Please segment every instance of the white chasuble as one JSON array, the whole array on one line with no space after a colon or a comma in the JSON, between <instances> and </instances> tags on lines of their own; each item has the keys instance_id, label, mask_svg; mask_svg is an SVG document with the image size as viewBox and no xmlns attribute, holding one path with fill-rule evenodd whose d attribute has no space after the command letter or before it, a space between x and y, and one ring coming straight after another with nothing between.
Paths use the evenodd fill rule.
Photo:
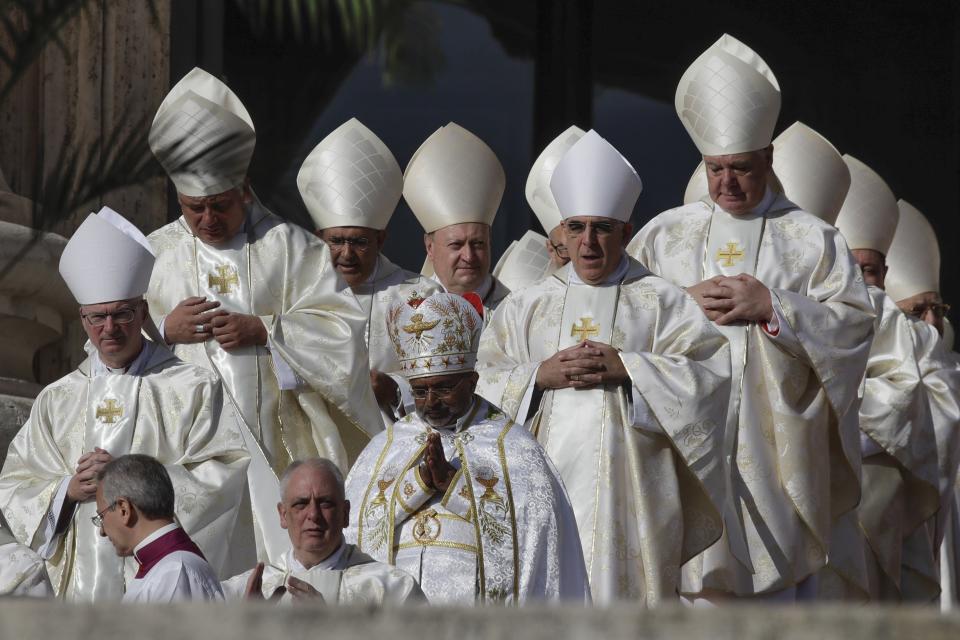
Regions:
<instances>
[{"instance_id":1,"label":"white chasuble","mask_svg":"<svg viewBox=\"0 0 960 640\"><path fill-rule=\"evenodd\" d=\"M534 431L558 469L573 503L594 600L600 604L628 598L651 606L677 597L682 564L714 542L721 534L720 508L724 501L721 448L729 381L728 344L703 316L690 297L630 259L620 282L594 287L574 282L570 265L506 298L484 331L478 355L479 394ZM629 383L582 390L536 391L535 380L540 363L581 339L606 341L618 350L630 377Z\"/></svg>"},{"instance_id":2,"label":"white chasuble","mask_svg":"<svg viewBox=\"0 0 960 640\"><path fill-rule=\"evenodd\" d=\"M902 581L902 593L905 600L928 602L936 598L941 589L940 550L950 520L953 514L955 489L960 461L960 371L952 353L946 349L936 329L922 321L910 318L917 354L917 360L935 437L939 508L935 516L931 517L906 540L903 552Z\"/></svg>"},{"instance_id":3,"label":"white chasuble","mask_svg":"<svg viewBox=\"0 0 960 640\"><path fill-rule=\"evenodd\" d=\"M92 358L83 362L77 370L42 390L34 404L28 421L13 440L0 477L0 505L17 539L42 550L55 592L61 598L85 600L119 599L136 570L136 562L118 557L111 543L90 522L96 511L95 501L78 504L71 510L62 511L67 485L81 456L99 446L115 457L130 453L150 454L165 465L175 488L177 518L218 571L233 571L225 566L246 486L246 475L249 458L235 420L221 420L222 391L220 382L204 369L181 362L164 347L147 342L149 357L136 374L91 375Z\"/></svg>"},{"instance_id":4,"label":"white chasuble","mask_svg":"<svg viewBox=\"0 0 960 640\"><path fill-rule=\"evenodd\" d=\"M192 235L183 217L148 236L157 258L146 298L158 322L183 300L197 295L220 302L222 309L258 316L268 331L268 345L225 350L215 341L171 346L182 360L213 370L222 378L225 392L245 425L244 437L251 454L250 493L260 558L277 561L287 545L287 537L277 523L275 505L279 491L277 477L292 460L316 456L329 458L345 471L372 434L382 429L382 421L370 384L367 352L363 339L366 317L334 269L324 243L299 227L286 223L257 204L251 208L244 230L223 246L211 248Z\"/></svg>"},{"instance_id":5,"label":"white chasuble","mask_svg":"<svg viewBox=\"0 0 960 640\"><path fill-rule=\"evenodd\" d=\"M277 565L265 565L261 584L262 596L268 600L276 596L278 591L283 589L280 604L287 604L293 600L286 588L288 579L292 576L305 581L315 587L327 605L351 605L396 606L421 603L425 601L424 595L413 577L389 564L378 562L352 545L346 543L337 560L327 567L326 563L306 569L295 557L289 548ZM251 570L223 582L222 587L227 600L243 598Z\"/></svg>"},{"instance_id":6,"label":"white chasuble","mask_svg":"<svg viewBox=\"0 0 960 640\"><path fill-rule=\"evenodd\" d=\"M936 440L916 356L911 321L881 289L870 286L869 291L876 313L874 337L861 391L859 411L862 463L862 498L851 524L846 523L835 531L828 562L819 579L820 597L901 601L901 568L904 544L922 524L937 512L939 504Z\"/></svg>"},{"instance_id":7,"label":"white chasuble","mask_svg":"<svg viewBox=\"0 0 960 640\"><path fill-rule=\"evenodd\" d=\"M645 225L627 248L631 255L671 282L686 288L719 273L718 259L735 262L726 273L749 273L768 287L778 327L769 331L756 322L723 329L731 344L732 381L726 445L733 517L745 533L749 559L741 562L727 537L685 567L683 592L692 596L707 591L741 595L763 594L791 588L824 566L833 530L839 516L854 509L860 498L860 458L857 413L858 392L868 357L873 328L874 310L857 266L837 230L798 208L785 198L768 193L759 210L764 217L754 265L735 256L744 249L738 243L722 256L715 250L724 239L710 230L723 213L711 203L697 202L664 212ZM743 234L734 240L749 241L749 234Z\"/></svg>"},{"instance_id":8,"label":"white chasuble","mask_svg":"<svg viewBox=\"0 0 960 640\"><path fill-rule=\"evenodd\" d=\"M549 458L528 432L478 397L466 415L450 428L433 429L415 414L409 414L376 436L364 451L347 477L347 496L352 504L350 526L345 532L346 539L378 561L389 562L415 578L431 604L471 604L475 602L500 602L509 604L560 599L583 603L590 598L574 517L563 486ZM446 459L458 470L449 487L442 495L426 487L418 472L429 433L440 433Z\"/></svg>"}]
</instances>

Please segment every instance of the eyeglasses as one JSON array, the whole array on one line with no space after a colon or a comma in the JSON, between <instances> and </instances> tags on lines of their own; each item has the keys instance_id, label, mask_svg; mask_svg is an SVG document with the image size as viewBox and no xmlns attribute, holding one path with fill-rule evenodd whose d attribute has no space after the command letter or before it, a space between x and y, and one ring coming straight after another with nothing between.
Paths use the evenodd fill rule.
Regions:
<instances>
[{"instance_id":1,"label":"eyeglasses","mask_svg":"<svg viewBox=\"0 0 960 640\"><path fill-rule=\"evenodd\" d=\"M115 323L120 324L129 324L136 318L137 309L125 308L114 312L108 313L97 313L79 314L93 326L101 326L105 324L108 317L112 318Z\"/></svg>"},{"instance_id":2,"label":"eyeglasses","mask_svg":"<svg viewBox=\"0 0 960 640\"><path fill-rule=\"evenodd\" d=\"M557 244L552 241L548 239L548 241L559 257L564 258L568 258L569 254L568 250L565 245L561 244Z\"/></svg>"},{"instance_id":3,"label":"eyeglasses","mask_svg":"<svg viewBox=\"0 0 960 640\"><path fill-rule=\"evenodd\" d=\"M115 501L91 518L92 523L97 529L101 528L103 524L104 514L109 511L113 510L117 506L117 501Z\"/></svg>"},{"instance_id":4,"label":"eyeglasses","mask_svg":"<svg viewBox=\"0 0 960 640\"><path fill-rule=\"evenodd\" d=\"M435 386L415 388L411 388L411 392L414 398L420 400L425 400L431 393L438 398L442 400L450 399L454 392L467 378L461 378L458 382L452 385Z\"/></svg>"},{"instance_id":5,"label":"eyeglasses","mask_svg":"<svg viewBox=\"0 0 960 640\"><path fill-rule=\"evenodd\" d=\"M370 246L370 241L367 237L347 238L334 236L326 239L327 243L334 247L341 248L346 245L352 248L356 251L361 252L366 251Z\"/></svg>"},{"instance_id":6,"label":"eyeglasses","mask_svg":"<svg viewBox=\"0 0 960 640\"><path fill-rule=\"evenodd\" d=\"M622 223L618 221L605 221L584 223L579 221L564 221L563 224L566 231L570 236L577 237L591 229L593 230L598 237L604 237L610 235Z\"/></svg>"},{"instance_id":7,"label":"eyeglasses","mask_svg":"<svg viewBox=\"0 0 960 640\"><path fill-rule=\"evenodd\" d=\"M921 318L929 311L933 313L936 318L940 319L944 318L951 308L950 304L935 302L930 302L928 303L921 303L914 306L908 311L908 315L917 318Z\"/></svg>"}]
</instances>

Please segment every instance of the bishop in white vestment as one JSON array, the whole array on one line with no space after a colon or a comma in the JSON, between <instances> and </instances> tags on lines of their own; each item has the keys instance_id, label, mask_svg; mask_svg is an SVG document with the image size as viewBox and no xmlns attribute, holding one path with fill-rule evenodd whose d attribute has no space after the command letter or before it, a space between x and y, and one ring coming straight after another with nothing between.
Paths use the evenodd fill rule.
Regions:
<instances>
[{"instance_id":1,"label":"bishop in white vestment","mask_svg":"<svg viewBox=\"0 0 960 640\"><path fill-rule=\"evenodd\" d=\"M901 199L898 203L900 217L887 258L889 270L886 281L887 293L912 321L917 359L935 435L939 508L935 516L914 531L905 544L902 570L904 599L926 602L934 600L941 591L940 579L949 577L941 572L941 549L953 511L955 487L960 465L960 370L941 339L946 308L942 301L939 290L940 253L936 234L926 217L909 203Z\"/></svg>"},{"instance_id":2,"label":"bishop in white vestment","mask_svg":"<svg viewBox=\"0 0 960 640\"><path fill-rule=\"evenodd\" d=\"M234 420L221 420L222 387L208 370L179 361L165 346L141 336L141 326L155 334L141 295L146 291L154 261L145 238L127 221L107 207L86 219L68 243L61 258L60 272L80 306L84 327L90 339L87 358L78 369L43 389L36 399L29 418L11 444L0 478L0 505L15 536L38 551L46 561L54 591L60 597L83 600L120 599L136 570L132 561L125 562L89 522L98 511L93 501L97 472L111 459L132 452L150 454L166 466L178 496L176 516L218 570L223 570L237 526L250 458Z\"/></svg>"},{"instance_id":3,"label":"bishop in white vestment","mask_svg":"<svg viewBox=\"0 0 960 640\"><path fill-rule=\"evenodd\" d=\"M347 495L351 504L350 526L345 537L366 554L414 576L431 604L516 603L565 600L583 603L589 601L589 588L573 512L560 479L550 459L521 423L515 423L499 409L473 393L477 378L474 368L482 320L474 308L482 308L475 294L471 304L455 294L442 293L391 310L388 327L416 401L416 413L408 414L372 440L347 477Z\"/></svg>"},{"instance_id":4,"label":"bishop in white vestment","mask_svg":"<svg viewBox=\"0 0 960 640\"><path fill-rule=\"evenodd\" d=\"M345 470L382 423L369 380L365 343L366 317L335 270L326 246L313 235L266 210L255 197L246 178L256 137L248 112L226 85L200 69L194 69L171 90L158 110L150 134L151 147L175 185L183 216L153 232L149 238L158 260L146 297L165 339L179 358L215 372L222 379L227 397L245 426L244 437L251 454L250 485L260 559L278 559L285 548L284 536L272 516L278 474L294 459L318 455L330 458Z\"/></svg>"},{"instance_id":5,"label":"bishop in white vestment","mask_svg":"<svg viewBox=\"0 0 960 640\"><path fill-rule=\"evenodd\" d=\"M491 274L491 226L497 214L505 186L505 175L501 164L492 150L478 137L452 121L439 129L424 141L411 158L404 173L403 196L424 229L424 242L427 256L422 273L437 280L445 291L458 294L472 292L479 296L484 308L484 322L489 321L493 312L509 292L508 288Z\"/></svg>"},{"instance_id":6,"label":"bishop in white vestment","mask_svg":"<svg viewBox=\"0 0 960 640\"><path fill-rule=\"evenodd\" d=\"M681 565L716 540L721 533L720 511L724 493L720 448L728 388L729 356L724 337L709 324L690 297L623 253L630 231L629 219L641 188L635 171L610 144L591 130L572 146L556 168L551 188L564 218L565 238L572 262L540 282L509 296L484 332L479 355L480 395L501 407L511 419L527 423L557 465L574 507L594 600L600 603L629 599L651 606L677 598Z\"/></svg>"},{"instance_id":7,"label":"bishop in white vestment","mask_svg":"<svg viewBox=\"0 0 960 640\"><path fill-rule=\"evenodd\" d=\"M298 187L319 235L328 246L334 266L349 286L345 294L356 298L366 318L364 341L368 349L371 381L385 420L389 422L414 405L405 378L399 374L400 364L386 330L386 310L410 299L424 298L443 288L433 279L404 270L390 261L382 252L386 237L386 229L402 194L403 175L392 153L376 135L356 119L351 119L326 136L308 155L298 175Z\"/></svg>"},{"instance_id":8,"label":"bishop in white vestment","mask_svg":"<svg viewBox=\"0 0 960 640\"><path fill-rule=\"evenodd\" d=\"M725 34L687 69L678 86L676 104L679 117L704 158L709 198L661 213L643 227L628 247L628 252L655 273L688 290L731 342L732 381L724 451L732 500L724 539L684 567L684 594L713 601L727 597L772 594L790 599L815 594L810 578L825 565L835 522L858 505L860 462L857 394L869 352L875 314L861 275L839 232L768 187L774 151L770 144L780 105L779 85L768 66L744 44ZM716 77L728 79L714 92Z\"/></svg>"}]
</instances>

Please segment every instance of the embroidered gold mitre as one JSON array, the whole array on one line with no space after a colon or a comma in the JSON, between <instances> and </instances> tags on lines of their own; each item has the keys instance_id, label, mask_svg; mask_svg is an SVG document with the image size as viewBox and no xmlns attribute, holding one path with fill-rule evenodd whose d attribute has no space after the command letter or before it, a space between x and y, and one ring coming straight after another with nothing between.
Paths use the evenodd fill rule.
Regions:
<instances>
[{"instance_id":1,"label":"embroidered gold mitre","mask_svg":"<svg viewBox=\"0 0 960 640\"><path fill-rule=\"evenodd\" d=\"M479 339L482 328L482 319L470 302L458 295L447 293L436 293L424 299L414 292L406 302L393 306L387 314L387 330L401 365L401 373L409 378L442 375L474 370Z\"/></svg>"}]
</instances>

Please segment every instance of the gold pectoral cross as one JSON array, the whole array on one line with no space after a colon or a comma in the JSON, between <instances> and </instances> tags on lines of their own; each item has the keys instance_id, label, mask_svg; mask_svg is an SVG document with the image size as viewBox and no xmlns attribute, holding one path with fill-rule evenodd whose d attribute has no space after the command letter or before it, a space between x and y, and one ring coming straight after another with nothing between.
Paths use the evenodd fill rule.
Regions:
<instances>
[{"instance_id":1,"label":"gold pectoral cross","mask_svg":"<svg viewBox=\"0 0 960 640\"><path fill-rule=\"evenodd\" d=\"M219 275L208 274L208 287L216 287L219 294L227 294L232 292L234 287L239 287L239 281L236 269L228 265L220 265L214 269Z\"/></svg>"},{"instance_id":2,"label":"gold pectoral cross","mask_svg":"<svg viewBox=\"0 0 960 640\"><path fill-rule=\"evenodd\" d=\"M599 335L600 329L599 325L593 324L592 318L586 317L581 317L579 327L575 322L572 326L570 335L573 337L578 337L579 342L598 335Z\"/></svg>"},{"instance_id":3,"label":"gold pectoral cross","mask_svg":"<svg viewBox=\"0 0 960 640\"><path fill-rule=\"evenodd\" d=\"M123 408L113 399L107 399L103 405L96 408L95 416L97 420L101 420L105 423L112 424L123 415Z\"/></svg>"},{"instance_id":4,"label":"gold pectoral cross","mask_svg":"<svg viewBox=\"0 0 960 640\"><path fill-rule=\"evenodd\" d=\"M738 262L744 258L745 254L739 247L738 242L727 242L725 251L724 249L719 250L717 254L717 259L725 261L720 266L729 267L735 266Z\"/></svg>"}]
</instances>

